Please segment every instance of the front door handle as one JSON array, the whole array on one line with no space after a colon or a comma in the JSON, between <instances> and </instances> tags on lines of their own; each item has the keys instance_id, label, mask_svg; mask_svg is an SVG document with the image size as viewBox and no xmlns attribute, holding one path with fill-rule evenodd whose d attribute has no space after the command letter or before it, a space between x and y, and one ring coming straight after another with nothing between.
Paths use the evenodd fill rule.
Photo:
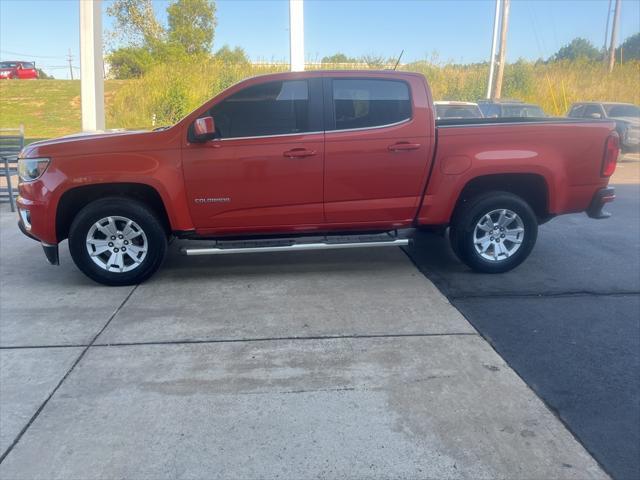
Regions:
<instances>
[{"instance_id":1,"label":"front door handle","mask_svg":"<svg viewBox=\"0 0 640 480\"><path fill-rule=\"evenodd\" d=\"M302 158L316 155L316 151L314 150L310 150L303 148L295 148L284 152L283 155L284 156L288 158Z\"/></svg>"},{"instance_id":2,"label":"front door handle","mask_svg":"<svg viewBox=\"0 0 640 480\"><path fill-rule=\"evenodd\" d=\"M419 149L421 145L417 143L399 142L400 143L392 144L387 148L391 151L408 151L415 150Z\"/></svg>"}]
</instances>

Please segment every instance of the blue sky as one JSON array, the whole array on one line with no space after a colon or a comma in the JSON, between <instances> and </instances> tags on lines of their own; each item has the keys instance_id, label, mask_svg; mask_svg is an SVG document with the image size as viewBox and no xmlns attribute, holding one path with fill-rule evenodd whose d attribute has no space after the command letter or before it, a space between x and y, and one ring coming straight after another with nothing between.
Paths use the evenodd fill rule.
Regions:
<instances>
[{"instance_id":1,"label":"blue sky","mask_svg":"<svg viewBox=\"0 0 640 480\"><path fill-rule=\"evenodd\" d=\"M432 57L435 53L440 61L473 62L485 60L489 57L494 5L494 0L451 0L445 1L423 0L305 0L305 52L307 59L312 61L339 51L351 56L370 54L396 56L404 49L403 62ZM68 78L65 57L69 48L78 66L78 0L0 0L0 58L34 60L47 71L59 78ZM588 38L598 47L603 46L606 17L609 0L512 0L507 56L509 60L546 58L577 36ZM288 60L288 0L217 0L218 25L214 42L214 50L225 44L242 46L253 60ZM620 40L640 30L640 0L622 0ZM168 0L153 2L158 16L163 21ZM111 29L111 19L105 15L103 19L105 30Z\"/></svg>"}]
</instances>

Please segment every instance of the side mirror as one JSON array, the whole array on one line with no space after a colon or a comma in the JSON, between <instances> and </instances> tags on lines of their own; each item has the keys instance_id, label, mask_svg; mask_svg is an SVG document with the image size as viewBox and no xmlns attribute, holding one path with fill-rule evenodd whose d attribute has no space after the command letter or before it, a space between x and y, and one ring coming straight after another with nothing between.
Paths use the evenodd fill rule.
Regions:
<instances>
[{"instance_id":1,"label":"side mirror","mask_svg":"<svg viewBox=\"0 0 640 480\"><path fill-rule=\"evenodd\" d=\"M589 117L593 119L601 119L602 117L603 116L599 113L596 112L589 114Z\"/></svg>"},{"instance_id":2,"label":"side mirror","mask_svg":"<svg viewBox=\"0 0 640 480\"><path fill-rule=\"evenodd\" d=\"M215 124L214 120L212 116L207 116L196 119L193 125L193 131L195 139L199 141L205 141L210 140L214 138L216 133Z\"/></svg>"}]
</instances>

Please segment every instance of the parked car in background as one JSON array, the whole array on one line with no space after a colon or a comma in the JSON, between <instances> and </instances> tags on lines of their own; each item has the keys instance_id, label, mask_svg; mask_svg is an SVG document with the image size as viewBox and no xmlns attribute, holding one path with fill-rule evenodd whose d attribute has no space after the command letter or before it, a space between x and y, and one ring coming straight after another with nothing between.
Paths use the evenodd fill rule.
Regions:
<instances>
[{"instance_id":1,"label":"parked car in background","mask_svg":"<svg viewBox=\"0 0 640 480\"><path fill-rule=\"evenodd\" d=\"M481 118L484 116L476 103L457 101L435 101L434 103L437 119L456 118Z\"/></svg>"},{"instance_id":2,"label":"parked car in background","mask_svg":"<svg viewBox=\"0 0 640 480\"><path fill-rule=\"evenodd\" d=\"M572 105L567 116L571 118L600 119L610 119L616 121L616 128L621 140L621 147L622 153L636 152L640 152L640 108L635 105L627 103L601 102L580 102Z\"/></svg>"},{"instance_id":3,"label":"parked car in background","mask_svg":"<svg viewBox=\"0 0 640 480\"><path fill-rule=\"evenodd\" d=\"M547 116L542 109L538 105L525 103L518 100L508 100L482 100L478 101L478 105L484 116L489 118L510 117L529 117L538 118Z\"/></svg>"},{"instance_id":4,"label":"parked car in background","mask_svg":"<svg viewBox=\"0 0 640 480\"><path fill-rule=\"evenodd\" d=\"M0 64L0 79L38 79L38 73L34 62L18 61L2 61Z\"/></svg>"}]
</instances>

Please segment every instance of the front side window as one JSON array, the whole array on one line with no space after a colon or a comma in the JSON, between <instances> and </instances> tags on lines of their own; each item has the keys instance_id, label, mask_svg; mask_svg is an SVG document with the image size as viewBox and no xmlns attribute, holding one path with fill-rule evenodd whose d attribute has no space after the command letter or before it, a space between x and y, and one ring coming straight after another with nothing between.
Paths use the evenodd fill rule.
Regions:
<instances>
[{"instance_id":1,"label":"front side window","mask_svg":"<svg viewBox=\"0 0 640 480\"><path fill-rule=\"evenodd\" d=\"M333 90L334 130L377 127L397 123L411 118L411 104L408 85L400 81L364 79L333 79Z\"/></svg>"},{"instance_id":2,"label":"front side window","mask_svg":"<svg viewBox=\"0 0 640 480\"><path fill-rule=\"evenodd\" d=\"M569 117L573 117L578 118L583 116L585 107L584 105L577 105L579 106L574 106L571 110L569 114Z\"/></svg>"},{"instance_id":3,"label":"front side window","mask_svg":"<svg viewBox=\"0 0 640 480\"><path fill-rule=\"evenodd\" d=\"M308 84L306 80L270 82L249 87L242 90L227 98L213 107L210 112L214 119L217 132L221 138L233 138L303 133L309 131L309 101Z\"/></svg>"}]
</instances>

